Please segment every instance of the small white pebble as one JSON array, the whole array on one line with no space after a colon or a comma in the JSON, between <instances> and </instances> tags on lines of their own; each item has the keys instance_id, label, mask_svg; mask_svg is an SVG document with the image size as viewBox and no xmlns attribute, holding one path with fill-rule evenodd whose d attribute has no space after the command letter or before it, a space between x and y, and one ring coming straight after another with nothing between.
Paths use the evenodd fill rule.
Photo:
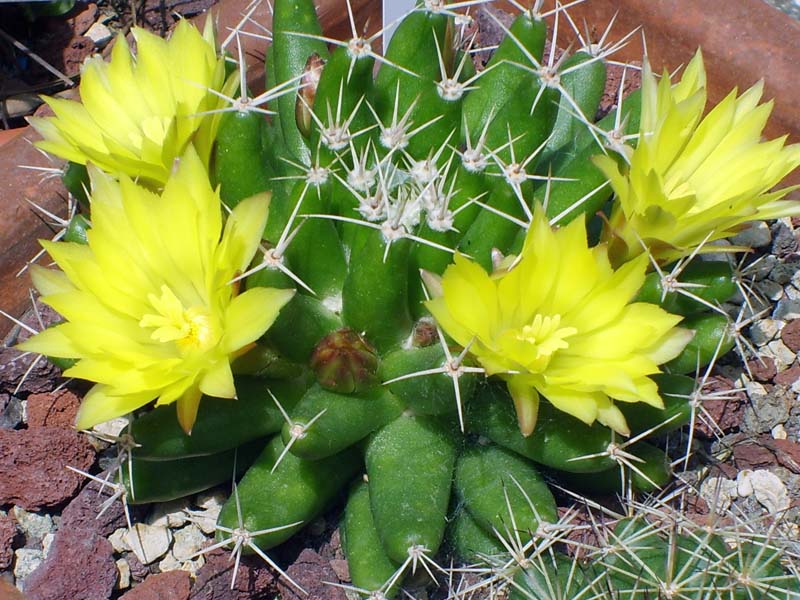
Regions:
<instances>
[{"instance_id":1,"label":"small white pebble","mask_svg":"<svg viewBox=\"0 0 800 600\"><path fill-rule=\"evenodd\" d=\"M796 286L792 285L786 285L783 290L786 297L790 299L795 301L800 300L800 290Z\"/></svg>"},{"instance_id":2,"label":"small white pebble","mask_svg":"<svg viewBox=\"0 0 800 600\"><path fill-rule=\"evenodd\" d=\"M210 535L216 533L216 523L218 519L221 508L218 507L214 508L213 507L202 511L191 512L191 521L199 527L203 533Z\"/></svg>"},{"instance_id":3,"label":"small white pebble","mask_svg":"<svg viewBox=\"0 0 800 600\"><path fill-rule=\"evenodd\" d=\"M26 511L18 506L13 506L11 513L17 522L18 527L28 539L30 541L37 541L41 542L45 535L54 531L55 527L52 517L46 514L40 514Z\"/></svg>"},{"instance_id":4,"label":"small white pebble","mask_svg":"<svg viewBox=\"0 0 800 600\"><path fill-rule=\"evenodd\" d=\"M768 225L762 221L750 222L750 226L731 238L731 242L735 245L747 246L753 248L765 247L771 243L772 239L771 233Z\"/></svg>"},{"instance_id":5,"label":"small white pebble","mask_svg":"<svg viewBox=\"0 0 800 600\"><path fill-rule=\"evenodd\" d=\"M785 345L782 340L778 339L771 342L767 345L768 354L773 357L778 371L786 370L796 359L796 354Z\"/></svg>"},{"instance_id":6,"label":"small white pebble","mask_svg":"<svg viewBox=\"0 0 800 600\"><path fill-rule=\"evenodd\" d=\"M749 478L756 500L771 514L778 514L788 509L791 503L787 489L785 485L778 476L767 470L757 470L751 472Z\"/></svg>"},{"instance_id":7,"label":"small white pebble","mask_svg":"<svg viewBox=\"0 0 800 600\"><path fill-rule=\"evenodd\" d=\"M190 524L174 532L174 541L171 553L177 561L183 561L187 560L198 552L203 546L207 539L198 526L194 524Z\"/></svg>"},{"instance_id":8,"label":"small white pebble","mask_svg":"<svg viewBox=\"0 0 800 600\"><path fill-rule=\"evenodd\" d=\"M141 523L136 523L131 530L126 533L124 540L130 547L142 564L147 565L157 560L166 554L172 541L172 533L165 527L157 527Z\"/></svg>"},{"instance_id":9,"label":"small white pebble","mask_svg":"<svg viewBox=\"0 0 800 600\"><path fill-rule=\"evenodd\" d=\"M723 512L728 509L733 499L738 498L737 483L738 482L724 478L711 477L704 480L700 486L699 494L706 502L711 510L715 510L718 512Z\"/></svg>"},{"instance_id":10,"label":"small white pebble","mask_svg":"<svg viewBox=\"0 0 800 600\"><path fill-rule=\"evenodd\" d=\"M756 291L765 297L775 302L776 302L782 298L784 293L784 289L782 285L771 280L765 279L755 284Z\"/></svg>"},{"instance_id":11,"label":"small white pebble","mask_svg":"<svg viewBox=\"0 0 800 600\"><path fill-rule=\"evenodd\" d=\"M753 381L747 381L745 385L746 391L748 397L761 396L765 396L767 393L766 388L760 383Z\"/></svg>"},{"instance_id":12,"label":"small white pebble","mask_svg":"<svg viewBox=\"0 0 800 600\"><path fill-rule=\"evenodd\" d=\"M787 298L782 298L777 304L773 313L773 318L787 321L800 318L800 300L794 300Z\"/></svg>"},{"instance_id":13,"label":"small white pebble","mask_svg":"<svg viewBox=\"0 0 800 600\"><path fill-rule=\"evenodd\" d=\"M785 440L788 438L788 434L783 424L778 424L771 430L771 434L773 439L780 440Z\"/></svg>"},{"instance_id":14,"label":"small white pebble","mask_svg":"<svg viewBox=\"0 0 800 600\"><path fill-rule=\"evenodd\" d=\"M25 579L42 563L44 557L42 551L37 549L20 548L15 551L15 558L13 571L16 582L16 587L24 592Z\"/></svg>"},{"instance_id":15,"label":"small white pebble","mask_svg":"<svg viewBox=\"0 0 800 600\"><path fill-rule=\"evenodd\" d=\"M184 498L168 502L156 504L153 509L147 520L148 524L156 526L166 526L174 528L183 526L187 522L188 517L184 510L188 508L188 501Z\"/></svg>"},{"instance_id":16,"label":"small white pebble","mask_svg":"<svg viewBox=\"0 0 800 600\"><path fill-rule=\"evenodd\" d=\"M116 553L128 552L131 551L131 546L126 542L127 527L116 529L108 538L113 548Z\"/></svg>"},{"instance_id":17,"label":"small white pebble","mask_svg":"<svg viewBox=\"0 0 800 600\"><path fill-rule=\"evenodd\" d=\"M197 495L195 502L197 506L204 509L221 508L226 501L227 497L223 491L217 490L209 492L203 492Z\"/></svg>"},{"instance_id":18,"label":"small white pebble","mask_svg":"<svg viewBox=\"0 0 800 600\"><path fill-rule=\"evenodd\" d=\"M749 330L749 336L753 343L759 346L763 346L775 338L785 324L781 321L770 319L765 319L754 322Z\"/></svg>"},{"instance_id":19,"label":"small white pebble","mask_svg":"<svg viewBox=\"0 0 800 600\"><path fill-rule=\"evenodd\" d=\"M118 573L118 577L116 585L116 589L127 589L130 585L131 574L130 567L126 560L120 557L116 562Z\"/></svg>"},{"instance_id":20,"label":"small white pebble","mask_svg":"<svg viewBox=\"0 0 800 600\"><path fill-rule=\"evenodd\" d=\"M96 425L92 428L92 431L111 437L118 437L129 424L128 419L120 417L122 418L113 419Z\"/></svg>"},{"instance_id":21,"label":"small white pebble","mask_svg":"<svg viewBox=\"0 0 800 600\"><path fill-rule=\"evenodd\" d=\"M739 497L747 497L753 494L753 487L750 478L752 471L750 470L742 470L737 476L737 493Z\"/></svg>"},{"instance_id":22,"label":"small white pebble","mask_svg":"<svg viewBox=\"0 0 800 600\"><path fill-rule=\"evenodd\" d=\"M699 257L701 260L714 261L726 261L730 262L732 255L728 252L723 252L719 253L708 253L700 254ZM721 239L709 243L706 247L713 247L717 246L722 247L727 247L732 245L731 242L725 239Z\"/></svg>"},{"instance_id":23,"label":"small white pebble","mask_svg":"<svg viewBox=\"0 0 800 600\"><path fill-rule=\"evenodd\" d=\"M181 566L181 562L177 560L174 556L170 550L158 564L158 567L161 572L167 572L172 571L179 570Z\"/></svg>"},{"instance_id":24,"label":"small white pebble","mask_svg":"<svg viewBox=\"0 0 800 600\"><path fill-rule=\"evenodd\" d=\"M107 26L100 22L96 22L88 29L84 35L92 40L96 48L100 49L107 45L110 40L112 39L113 35Z\"/></svg>"},{"instance_id":25,"label":"small white pebble","mask_svg":"<svg viewBox=\"0 0 800 600\"><path fill-rule=\"evenodd\" d=\"M55 537L55 533L47 533L42 539L42 546L43 558L47 558L50 548Z\"/></svg>"},{"instance_id":26,"label":"small white pebble","mask_svg":"<svg viewBox=\"0 0 800 600\"><path fill-rule=\"evenodd\" d=\"M205 559L202 555L193 560L180 561L176 559L171 551L158 563L159 571L164 572L179 570L187 571L193 575L205 564Z\"/></svg>"}]
</instances>

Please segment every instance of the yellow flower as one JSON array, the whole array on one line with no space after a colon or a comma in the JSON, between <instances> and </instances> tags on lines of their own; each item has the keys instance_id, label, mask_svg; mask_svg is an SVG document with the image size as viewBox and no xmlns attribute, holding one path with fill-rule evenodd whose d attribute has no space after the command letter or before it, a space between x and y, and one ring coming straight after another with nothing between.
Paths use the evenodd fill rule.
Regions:
<instances>
[{"instance_id":1,"label":"yellow flower","mask_svg":"<svg viewBox=\"0 0 800 600\"><path fill-rule=\"evenodd\" d=\"M692 337L691 331L675 327L682 317L672 315L655 305L631 301L644 281L648 258L641 256L615 270L610 265L605 244L588 248L584 220L580 218L553 232L541 209L537 208L520 257L510 269L489 276L479 265L458 254L442 276L439 292L426 304L438 323L451 338L468 349L490 376L496 374L504 378L513 397L522 434L529 435L534 430L540 393L555 407L589 424L596 420L623 434L629 433L626 421L614 402L644 402L657 407L664 407L656 386L649 376L659 372L658 365L675 357Z\"/></svg>"},{"instance_id":2,"label":"yellow flower","mask_svg":"<svg viewBox=\"0 0 800 600\"><path fill-rule=\"evenodd\" d=\"M96 382L81 405L76 424L80 429L123 415L156 399L158 405L176 402L179 424L189 433L194 422L201 394L232 399L236 394L229 361L265 332L294 291L255 287L239 295L230 281L247 267L258 248L268 212L269 198L265 193L240 202L228 217L223 229L221 205L218 193L211 189L204 166L191 144L160 196L122 176L119 181L90 166L92 227L88 233L88 245L63 242L41 242L61 270L33 267L32 278L44 301L62 315L66 322L43 331L19 347L49 356L80 359L64 375Z\"/></svg>"},{"instance_id":3,"label":"yellow flower","mask_svg":"<svg viewBox=\"0 0 800 600\"><path fill-rule=\"evenodd\" d=\"M705 242L729 237L741 229L746 222L800 214L800 203L780 200L789 190L768 191L800 164L800 145L784 146L785 137L761 143L761 134L772 109L772 102L758 104L763 91L763 82L758 83L738 97L735 89L703 119L706 100L706 78L701 54L699 50L687 67L680 82L672 86L667 72L658 82L645 62L642 84L642 111L638 145L630 157L630 166L621 170L616 161L604 155L594 160L610 180L617 197L602 237L610 243L609 254L616 265L643 252L642 242L659 262L669 262L690 254Z\"/></svg>"},{"instance_id":4,"label":"yellow flower","mask_svg":"<svg viewBox=\"0 0 800 600\"><path fill-rule=\"evenodd\" d=\"M208 90L215 90L230 94L237 78L231 77L226 84L224 59L217 57L210 18L202 35L195 27L182 19L168 42L141 28L134 28L137 50L135 60L123 35L117 37L109 64L98 55L87 59L82 68L80 91L82 102L53 98L43 98L55 113L55 117L30 119L30 123L45 138L36 145L57 156L81 164L92 163L108 173L128 175L154 187L162 187L169 176L175 161L192 141L206 166L221 115L217 113L201 116L204 112L220 109L225 101Z\"/></svg>"}]
</instances>

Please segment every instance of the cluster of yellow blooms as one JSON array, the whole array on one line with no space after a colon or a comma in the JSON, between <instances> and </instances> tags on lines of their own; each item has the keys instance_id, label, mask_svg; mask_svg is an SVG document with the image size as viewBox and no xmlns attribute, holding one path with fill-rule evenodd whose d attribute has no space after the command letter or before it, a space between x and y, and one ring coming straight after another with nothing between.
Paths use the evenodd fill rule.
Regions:
<instances>
[{"instance_id":1,"label":"cluster of yellow blooms","mask_svg":"<svg viewBox=\"0 0 800 600\"><path fill-rule=\"evenodd\" d=\"M81 73L81 102L52 98L44 98L55 114L55 118L31 118L30 123L45 139L37 144L42 149L62 158L81 164L91 163L109 174L124 174L157 188L163 186L171 173L174 162L191 143L207 166L221 116L218 110L224 106L224 98L212 92L231 93L238 83L235 77L225 78L225 61L217 56L215 37L209 20L202 35L186 21L180 21L169 42L141 28L133 28L137 49L135 59L123 35L116 40L109 63L98 56L90 57L83 65Z\"/></svg>"},{"instance_id":2,"label":"cluster of yellow blooms","mask_svg":"<svg viewBox=\"0 0 800 600\"><path fill-rule=\"evenodd\" d=\"M658 82L646 61L642 81L642 114L637 146L624 170L608 155L594 158L609 179L617 196L598 245L588 249L582 218L553 233L541 213L537 213L515 268L492 276L459 255L445 273L439 287L444 294L428 303L428 308L445 331L457 342L467 346L487 372L505 378L515 403L521 431L528 436L534 428L540 393L559 409L590 424L597 420L622 434L628 434L627 423L614 402L644 402L663 409L655 384L648 376L659 372L658 365L673 359L691 339L692 332L674 327L680 319L651 304L631 303L642 284L650 257L663 264L690 255L708 242L732 236L749 221L800 214L799 202L781 200L789 190L768 191L800 164L800 145L784 146L785 138L761 143L761 133L772 108L771 103L758 105L763 86L760 82L738 97L735 89L703 119L706 102L705 71L699 50L675 86L666 72ZM707 251L721 251L719 246L707 246Z\"/></svg>"},{"instance_id":3,"label":"cluster of yellow blooms","mask_svg":"<svg viewBox=\"0 0 800 600\"><path fill-rule=\"evenodd\" d=\"M691 331L675 327L681 319L650 303L630 303L643 283L648 262L644 255L614 270L610 264L605 243L588 248L583 217L556 231L552 230L542 210L537 210L516 267L492 277L478 265L458 255L441 280L441 295L426 304L440 326L458 343L469 348L488 374L503 376L513 397L522 433L529 436L535 425L540 393L556 407L590 424L597 420L619 432L628 434L625 418L612 401L640 402L663 407L655 384L648 376L659 372L658 365L675 357L692 337Z\"/></svg>"},{"instance_id":4,"label":"cluster of yellow blooms","mask_svg":"<svg viewBox=\"0 0 800 600\"><path fill-rule=\"evenodd\" d=\"M43 299L66 320L21 344L19 348L57 357L80 359L64 374L97 383L83 400L76 424L81 430L130 412L155 400L157 404L177 403L178 418L185 431L191 431L202 394L224 398L237 396L229 362L263 335L294 291L257 287L239 294L235 277L247 268L259 248L268 213L270 195L258 195L238 204L224 222L219 192L210 186L208 162L219 114L197 116L223 102L212 91L225 91L224 63L218 59L211 27L203 35L183 20L168 43L143 29L135 31L138 49L135 63L122 36L116 43L110 64L93 57L82 69L81 102L49 99L56 116L32 122L45 139L38 145L53 154L90 166L92 228L87 232L88 244L42 242L61 271L32 267L33 282Z\"/></svg>"},{"instance_id":5,"label":"cluster of yellow blooms","mask_svg":"<svg viewBox=\"0 0 800 600\"><path fill-rule=\"evenodd\" d=\"M699 50L687 67L679 83L672 85L666 72L658 82L645 61L642 83L642 107L639 138L628 168L623 170L608 156L596 157L595 161L609 179L617 196L602 239L610 244L609 253L616 265L646 251L660 262L667 263L688 255L703 244L732 236L750 221L780 218L798 213L798 202L781 200L790 189L769 190L800 164L800 145L785 146L785 137L762 143L761 135L772 109L772 102L758 104L763 92L763 82L758 83L739 96L735 89L703 118L706 102L706 77L701 54ZM707 246L706 251L719 252L719 246Z\"/></svg>"},{"instance_id":6,"label":"cluster of yellow blooms","mask_svg":"<svg viewBox=\"0 0 800 600\"><path fill-rule=\"evenodd\" d=\"M208 181L208 160L218 123L219 95L232 89L209 26L203 35L183 21L168 43L144 31L136 31L137 57L120 38L109 63L89 59L82 72L82 103L49 99L55 117L32 121L44 138L39 147L69 160L92 165L91 224L87 246L62 242L44 244L60 271L38 268L32 270L34 285L66 321L23 343L21 348L53 356L79 359L65 374L97 383L83 402L77 425L83 429L148 404L177 402L179 421L190 432L201 396L236 397L229 361L263 334L294 292L257 287L240 294L232 280L246 269L258 249L267 215L269 197L257 196L242 202L225 219L219 197ZM629 429L615 402L642 402L663 406L651 375L683 349L693 333L677 326L681 319L656 306L633 301L648 269L648 253L663 263L688 255L706 241L728 237L748 221L798 213L797 204L781 200L786 191L768 192L785 175L800 163L800 147L759 141L771 104L758 104L762 89L759 84L737 97L735 90L703 119L706 102L704 67L699 52L676 85L666 74L659 81L645 65L640 137L626 167L603 155L595 160L611 181L617 200L598 245L589 247L583 218L554 231L537 207L520 257L508 257L503 268L491 274L459 254L438 282L428 308L446 334L469 351L488 373L507 381L524 435L533 432L540 394L559 409L591 424L596 420L625 435Z\"/></svg>"}]
</instances>

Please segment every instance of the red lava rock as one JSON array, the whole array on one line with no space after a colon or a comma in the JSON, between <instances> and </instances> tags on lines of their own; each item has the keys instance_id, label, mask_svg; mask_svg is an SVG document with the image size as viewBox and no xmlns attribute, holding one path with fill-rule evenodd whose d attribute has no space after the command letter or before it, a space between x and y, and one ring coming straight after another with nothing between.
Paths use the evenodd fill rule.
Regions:
<instances>
[{"instance_id":1,"label":"red lava rock","mask_svg":"<svg viewBox=\"0 0 800 600\"><path fill-rule=\"evenodd\" d=\"M761 382L768 382L772 380L778 372L774 361L771 357L765 356L749 360L747 364L754 379Z\"/></svg>"},{"instance_id":2,"label":"red lava rock","mask_svg":"<svg viewBox=\"0 0 800 600\"><path fill-rule=\"evenodd\" d=\"M75 530L79 530L105 537L127 524L123 506L121 501L117 500L110 504L100 516L101 507L113 492L107 485L102 491L99 483L92 481L86 485L64 510L62 514L60 527ZM129 506L133 519L137 512L145 510L145 507ZM104 478L106 474L101 474L97 477ZM132 565L132 575L134 570Z\"/></svg>"},{"instance_id":3,"label":"red lava rock","mask_svg":"<svg viewBox=\"0 0 800 600\"><path fill-rule=\"evenodd\" d=\"M258 556L244 556L240 563L233 589L231 589L234 562L230 560L230 554L222 550L217 550L206 554L206 563L198 570L196 579L192 588L189 600L240 600L273 599L277 593L275 585L275 576Z\"/></svg>"},{"instance_id":4,"label":"red lava rock","mask_svg":"<svg viewBox=\"0 0 800 600\"><path fill-rule=\"evenodd\" d=\"M0 205L0 248L4 248L0 256L0 307L17 318L31 306L28 290L29 277L19 278L15 275L40 248L37 239L52 237L53 233L48 224L25 200L29 200L57 215L66 215L65 189L59 178L42 179L41 173L20 169L17 165L26 165L48 167L60 167L63 162L46 158L30 143L39 138L30 127L22 134L0 147L0 195L4 200ZM0 323L0 338L15 328L10 320L2 319ZM8 381L0 367L0 388ZM0 365L6 365L6 360L2 356ZM52 81L52 74L46 78ZM18 351L8 350L18 355Z\"/></svg>"},{"instance_id":5,"label":"red lava rock","mask_svg":"<svg viewBox=\"0 0 800 600\"><path fill-rule=\"evenodd\" d=\"M14 539L18 533L16 521L12 515L0 515L0 571L7 569L12 563L14 556L14 551L12 546ZM3 594L0 594L0 598L4 598Z\"/></svg>"},{"instance_id":6,"label":"red lava rock","mask_svg":"<svg viewBox=\"0 0 800 600\"><path fill-rule=\"evenodd\" d=\"M800 352L800 319L795 319L787 323L781 331L781 339L788 348L794 352Z\"/></svg>"},{"instance_id":7,"label":"red lava rock","mask_svg":"<svg viewBox=\"0 0 800 600\"><path fill-rule=\"evenodd\" d=\"M330 566L333 571L338 579L343 582L351 582L349 571L349 567L346 559L331 559L330 562Z\"/></svg>"},{"instance_id":8,"label":"red lava rock","mask_svg":"<svg viewBox=\"0 0 800 600\"><path fill-rule=\"evenodd\" d=\"M191 584L189 573L185 571L176 570L167 572L149 575L141 584L136 586L122 596L119 600L187 600L190 594Z\"/></svg>"},{"instance_id":9,"label":"red lava rock","mask_svg":"<svg viewBox=\"0 0 800 600\"><path fill-rule=\"evenodd\" d=\"M773 379L774 383L779 385L790 386L800 378L800 366L795 365L777 374Z\"/></svg>"},{"instance_id":10,"label":"red lava rock","mask_svg":"<svg viewBox=\"0 0 800 600\"><path fill-rule=\"evenodd\" d=\"M63 389L55 392L40 394L33 394L28 397L27 402L28 426L33 427L51 426L69 429L73 428L77 411L80 405L80 399L71 391Z\"/></svg>"},{"instance_id":11,"label":"red lava rock","mask_svg":"<svg viewBox=\"0 0 800 600\"><path fill-rule=\"evenodd\" d=\"M332 552L334 557L339 558L344 558L344 553L342 548L340 531L337 527L332 533L328 545Z\"/></svg>"},{"instance_id":12,"label":"red lava rock","mask_svg":"<svg viewBox=\"0 0 800 600\"><path fill-rule=\"evenodd\" d=\"M684 501L684 510L683 514L691 518L694 516L701 516L708 515L710 511L707 501L703 497L698 494L686 494Z\"/></svg>"},{"instance_id":13,"label":"red lava rock","mask_svg":"<svg viewBox=\"0 0 800 600\"><path fill-rule=\"evenodd\" d=\"M1 578L0 579L0 597L4 600L26 600L25 596L11 583Z\"/></svg>"},{"instance_id":14,"label":"red lava rock","mask_svg":"<svg viewBox=\"0 0 800 600\"><path fill-rule=\"evenodd\" d=\"M12 348L1 348L0 353L0 391L14 395L28 393L40 393L52 391L58 384L61 371L44 358L40 358L36 364L31 366L38 356L31 354L23 355L18 351Z\"/></svg>"},{"instance_id":15,"label":"red lava rock","mask_svg":"<svg viewBox=\"0 0 800 600\"><path fill-rule=\"evenodd\" d=\"M622 77L624 72L624 81L623 98L627 97L631 92L641 87L641 74L639 70L630 68L626 69L618 65L608 65L606 83L597 116L601 118L610 112L618 104L619 96L619 89L623 82Z\"/></svg>"},{"instance_id":16,"label":"red lava rock","mask_svg":"<svg viewBox=\"0 0 800 600\"><path fill-rule=\"evenodd\" d=\"M67 21L72 27L75 36L82 36L95 23L97 15L97 5L93 3L87 4L78 4L75 8L78 12Z\"/></svg>"},{"instance_id":17,"label":"red lava rock","mask_svg":"<svg viewBox=\"0 0 800 600\"><path fill-rule=\"evenodd\" d=\"M63 51L63 62L65 73L71 74L75 74L79 73L84 60L95 52L95 44L91 38L84 36L78 36L70 41Z\"/></svg>"},{"instance_id":18,"label":"red lava rock","mask_svg":"<svg viewBox=\"0 0 800 600\"><path fill-rule=\"evenodd\" d=\"M752 469L767 468L778 464L795 473L800 474L800 444L789 440L774 439L770 436L764 435L747 443L733 444L734 461L737 469Z\"/></svg>"},{"instance_id":19,"label":"red lava rock","mask_svg":"<svg viewBox=\"0 0 800 600\"><path fill-rule=\"evenodd\" d=\"M203 13L215 4L216 0L145 0L143 10L143 26L158 33L171 30L177 20L182 17L190 17Z\"/></svg>"},{"instance_id":20,"label":"red lava rock","mask_svg":"<svg viewBox=\"0 0 800 600\"><path fill-rule=\"evenodd\" d=\"M739 470L746 469L759 469L768 467L776 464L776 458L773 452L759 443L748 443L746 444L738 444L733 447L733 453L736 466Z\"/></svg>"},{"instance_id":21,"label":"red lava rock","mask_svg":"<svg viewBox=\"0 0 800 600\"><path fill-rule=\"evenodd\" d=\"M712 476L723 477L729 479L736 479L739 472L738 468L728 463L720 463L716 465L711 469L710 473Z\"/></svg>"},{"instance_id":22,"label":"red lava rock","mask_svg":"<svg viewBox=\"0 0 800 600\"><path fill-rule=\"evenodd\" d=\"M695 423L695 430L699 437L709 439L716 437L716 430L707 423L708 418L712 419L723 432L730 432L739 427L743 419L745 409L747 405L747 398L744 392L736 392L724 393L734 389L734 384L730 379L720 376L709 377L703 390L704 394L709 395L703 401L704 412L698 411ZM715 393L722 397L713 397Z\"/></svg>"},{"instance_id":23,"label":"red lava rock","mask_svg":"<svg viewBox=\"0 0 800 600\"><path fill-rule=\"evenodd\" d=\"M774 450L777 460L781 465L795 473L800 475L800 444L789 440L784 440L778 439L776 440L769 440L770 446Z\"/></svg>"},{"instance_id":24,"label":"red lava rock","mask_svg":"<svg viewBox=\"0 0 800 600\"><path fill-rule=\"evenodd\" d=\"M474 15L477 29L477 36L476 41L477 45L483 48L498 44L500 40L504 37L503 27L500 26L495 19L499 20L505 27L509 27L514 17L509 13L495 7L490 4L483 4L476 11ZM482 70L488 62L492 54L487 51L473 52L473 60L477 69Z\"/></svg>"},{"instance_id":25,"label":"red lava rock","mask_svg":"<svg viewBox=\"0 0 800 600\"><path fill-rule=\"evenodd\" d=\"M93 533L78 530L66 529L61 525L51 546L46 560L25 580L25 594L29 600L105 600L109 598L116 582L118 574L111 544L108 540Z\"/></svg>"},{"instance_id":26,"label":"red lava rock","mask_svg":"<svg viewBox=\"0 0 800 600\"><path fill-rule=\"evenodd\" d=\"M54 427L39 427L26 430L0 430L0 471L3 475L3 485L0 489L0 504L16 504L27 510L35 510L57 506L73 496L83 481L82 476L67 469L67 465L87 471L95 461L95 451L85 438L76 432Z\"/></svg>"},{"instance_id":27,"label":"red lava rock","mask_svg":"<svg viewBox=\"0 0 800 600\"><path fill-rule=\"evenodd\" d=\"M591 515L587 506L577 504L573 507L558 506L557 511L560 522L568 522L570 526L566 531L565 544L567 553L571 556L582 552L582 548L597 547L601 542L604 525Z\"/></svg>"},{"instance_id":28,"label":"red lava rock","mask_svg":"<svg viewBox=\"0 0 800 600\"><path fill-rule=\"evenodd\" d=\"M278 580L278 590L282 600L347 600L343 589L330 585L324 582L338 583L339 581L329 562L321 557L318 553L311 549L304 549L295 561L285 572L308 593L304 595L283 578Z\"/></svg>"},{"instance_id":29,"label":"red lava rock","mask_svg":"<svg viewBox=\"0 0 800 600\"><path fill-rule=\"evenodd\" d=\"M136 556L134 552L127 552L122 555L130 567L131 579L134 582L139 583L145 580L150 574L149 566L143 564Z\"/></svg>"}]
</instances>

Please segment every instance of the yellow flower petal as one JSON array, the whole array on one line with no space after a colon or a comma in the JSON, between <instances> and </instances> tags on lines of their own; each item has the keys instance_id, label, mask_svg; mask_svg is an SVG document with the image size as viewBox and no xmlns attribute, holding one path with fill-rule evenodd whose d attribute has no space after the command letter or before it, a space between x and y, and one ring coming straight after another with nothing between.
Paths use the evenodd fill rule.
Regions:
<instances>
[{"instance_id":1,"label":"yellow flower petal","mask_svg":"<svg viewBox=\"0 0 800 600\"><path fill-rule=\"evenodd\" d=\"M530 436L534 431L538 416L539 400L539 395L536 389L526 383L519 378L511 376L507 381L508 390L513 400L518 420L520 431L524 437Z\"/></svg>"},{"instance_id":2,"label":"yellow flower petal","mask_svg":"<svg viewBox=\"0 0 800 600\"><path fill-rule=\"evenodd\" d=\"M598 399L597 421L605 425L621 435L626 436L630 436L630 431L625 418L621 411L614 404L610 399L605 398L605 401Z\"/></svg>"},{"instance_id":3,"label":"yellow flower petal","mask_svg":"<svg viewBox=\"0 0 800 600\"><path fill-rule=\"evenodd\" d=\"M220 264L234 267L234 271L231 276L246 269L251 258L255 253L261 241L267 218L270 202L270 193L262 193L240 201L235 207L227 219L217 259Z\"/></svg>"},{"instance_id":4,"label":"yellow flower petal","mask_svg":"<svg viewBox=\"0 0 800 600\"><path fill-rule=\"evenodd\" d=\"M658 364L665 363L677 357L683 349L693 338L695 334L693 330L677 327L654 342L652 346L645 350L645 354L654 362Z\"/></svg>"},{"instance_id":5,"label":"yellow flower petal","mask_svg":"<svg viewBox=\"0 0 800 600\"><path fill-rule=\"evenodd\" d=\"M658 82L646 63L643 73L642 111L637 147L629 156L629 165L623 169L610 157L594 157L594 162L609 179L617 198L601 238L609 243L611 259L617 266L647 250L658 262L668 263L694 252L701 244L732 236L747 221L800 214L800 205L792 202L778 202L789 190L782 190L776 195L768 191L800 164L800 146L785 146L784 138L763 142L761 136L772 108L772 102L757 105L764 89L761 81L738 97L735 89L704 117L706 98L706 81L702 58L699 50L686 69L680 82L673 84L666 72Z\"/></svg>"},{"instance_id":6,"label":"yellow flower petal","mask_svg":"<svg viewBox=\"0 0 800 600\"><path fill-rule=\"evenodd\" d=\"M228 360L219 361L210 369L206 371L199 383L199 388L203 394L218 398L234 398L236 395L236 391L232 372Z\"/></svg>"},{"instance_id":7,"label":"yellow flower petal","mask_svg":"<svg viewBox=\"0 0 800 600\"><path fill-rule=\"evenodd\" d=\"M675 327L681 319L654 305L633 301L645 278L648 259L644 254L614 270L604 245L588 248L584 219L577 219L557 231L550 228L543 210L537 206L520 256L492 276L459 254L433 289L438 295L425 304L440 326L451 339L464 346L489 375L500 375L508 384L523 435L533 434L540 395L560 410L590 424L597 420L624 435L629 428L613 401L642 402L658 407L663 406L656 384L649 377L659 372L658 365L673 358L691 339L684 330Z\"/></svg>"},{"instance_id":8,"label":"yellow flower petal","mask_svg":"<svg viewBox=\"0 0 800 600\"><path fill-rule=\"evenodd\" d=\"M61 358L72 358L80 356L80 352L74 343L72 339L61 330L61 326L54 326L46 329L34 336L14 346L19 350L25 352L32 352L52 357Z\"/></svg>"},{"instance_id":9,"label":"yellow flower petal","mask_svg":"<svg viewBox=\"0 0 800 600\"><path fill-rule=\"evenodd\" d=\"M79 417L83 427L118 416L154 400L159 404L177 402L180 425L190 431L202 393L223 397L235 397L230 362L239 351L263 335L295 291L256 287L237 296L238 286L230 284L230 277L253 259L267 216L267 205L261 197L242 202L230 218L223 236L223 210L218 194L211 187L202 161L190 145L160 195L138 185L125 176L116 179L91 167L93 225L86 245L62 242L42 242L62 271L33 268L33 280L47 302L67 321L30 339L22 347L45 354L80 359L65 374L97 383Z\"/></svg>"},{"instance_id":10,"label":"yellow flower petal","mask_svg":"<svg viewBox=\"0 0 800 600\"><path fill-rule=\"evenodd\" d=\"M601 392L586 392L564 387L550 386L544 386L541 390L542 394L558 409L590 425L597 419L599 405L608 398Z\"/></svg>"},{"instance_id":11,"label":"yellow flower petal","mask_svg":"<svg viewBox=\"0 0 800 600\"><path fill-rule=\"evenodd\" d=\"M88 58L82 69L81 95L82 103L62 99L46 98L56 116L30 121L45 140L36 144L48 152L81 164L92 163L114 175L125 174L155 188L160 188L168 179L175 159L181 155L192 141L197 141L200 160L207 166L213 141L222 115L212 113L223 107L225 100L214 92L230 95L238 79L231 78L226 81L224 59L217 55L214 38L209 29L203 35L187 21L181 21L168 42L142 28L133 28L137 50L135 61L123 36L117 38L109 64L98 57Z\"/></svg>"},{"instance_id":12,"label":"yellow flower petal","mask_svg":"<svg viewBox=\"0 0 800 600\"><path fill-rule=\"evenodd\" d=\"M45 268L39 265L31 264L29 270L34 287L39 291L42 296L47 296L53 294L70 292L75 290L75 288L68 278L63 272L51 269Z\"/></svg>"},{"instance_id":13,"label":"yellow flower petal","mask_svg":"<svg viewBox=\"0 0 800 600\"><path fill-rule=\"evenodd\" d=\"M476 335L485 340L490 338L489 332L495 321L498 310L496 289L488 274L476 263L471 262L460 254L456 254L454 263L448 268L442 281L445 301L449 312Z\"/></svg>"},{"instance_id":14,"label":"yellow flower petal","mask_svg":"<svg viewBox=\"0 0 800 600\"><path fill-rule=\"evenodd\" d=\"M177 400L177 415L179 423L186 434L190 435L194 423L198 412L200 400L202 394L198 386L192 386L184 392L183 396Z\"/></svg>"},{"instance_id":15,"label":"yellow flower petal","mask_svg":"<svg viewBox=\"0 0 800 600\"><path fill-rule=\"evenodd\" d=\"M76 419L76 428L80 430L88 430L98 424L129 413L143 406L152 400L153 396L147 393L125 396L116 396L110 393L108 386L100 385L94 385L84 398L78 411Z\"/></svg>"},{"instance_id":16,"label":"yellow flower petal","mask_svg":"<svg viewBox=\"0 0 800 600\"><path fill-rule=\"evenodd\" d=\"M294 290L255 287L246 291L233 299L226 313L225 329L226 334L221 343L227 353L233 353L258 339L272 324L277 317L280 310L294 295Z\"/></svg>"}]
</instances>

